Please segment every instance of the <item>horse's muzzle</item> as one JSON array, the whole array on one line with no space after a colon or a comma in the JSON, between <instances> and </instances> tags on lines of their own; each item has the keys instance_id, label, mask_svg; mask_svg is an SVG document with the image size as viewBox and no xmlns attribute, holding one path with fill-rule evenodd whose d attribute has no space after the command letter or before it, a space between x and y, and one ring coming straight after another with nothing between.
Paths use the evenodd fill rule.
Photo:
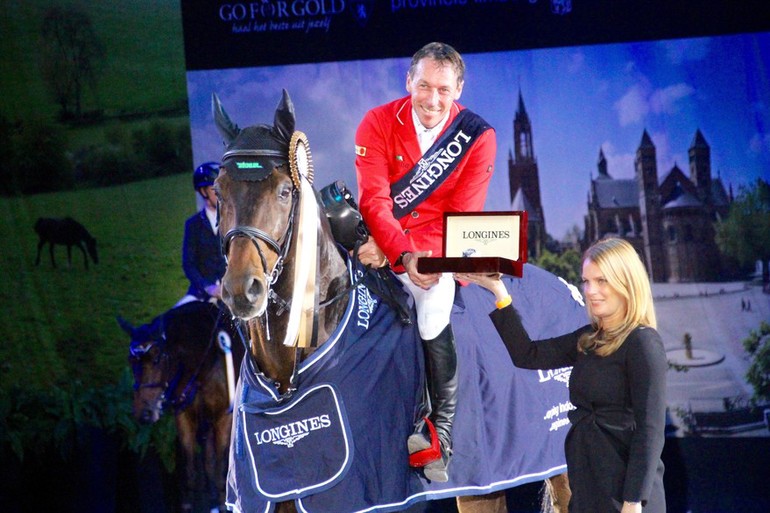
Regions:
<instances>
[{"instance_id":1,"label":"horse's muzzle","mask_svg":"<svg viewBox=\"0 0 770 513\"><path fill-rule=\"evenodd\" d=\"M267 289L263 281L250 274L244 278L238 279L231 279L226 275L223 280L222 285L222 299L234 316L244 320L248 320L260 315L265 311L267 304Z\"/></svg>"},{"instance_id":2,"label":"horse's muzzle","mask_svg":"<svg viewBox=\"0 0 770 513\"><path fill-rule=\"evenodd\" d=\"M134 418L141 424L152 424L158 421L160 417L162 410L160 405L153 405L149 404L144 407L134 412Z\"/></svg>"}]
</instances>

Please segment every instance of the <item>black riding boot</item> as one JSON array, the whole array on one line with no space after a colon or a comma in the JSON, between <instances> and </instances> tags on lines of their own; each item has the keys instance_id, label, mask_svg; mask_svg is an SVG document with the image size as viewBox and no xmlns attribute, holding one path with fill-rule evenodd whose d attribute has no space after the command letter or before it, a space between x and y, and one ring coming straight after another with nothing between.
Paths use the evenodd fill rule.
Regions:
<instances>
[{"instance_id":1,"label":"black riding boot","mask_svg":"<svg viewBox=\"0 0 770 513\"><path fill-rule=\"evenodd\" d=\"M443 331L434 339L423 341L426 364L428 390L431 403L431 413L429 417L435 427L440 445L440 452L433 461L427 462L423 467L426 478L440 483L448 480L447 469L451 458L452 448L452 426L456 410L458 382L457 369L457 359L454 336L451 325L447 325ZM408 439L409 454L414 454L431 448L430 433L422 420L417 426L415 431Z\"/></svg>"}]
</instances>

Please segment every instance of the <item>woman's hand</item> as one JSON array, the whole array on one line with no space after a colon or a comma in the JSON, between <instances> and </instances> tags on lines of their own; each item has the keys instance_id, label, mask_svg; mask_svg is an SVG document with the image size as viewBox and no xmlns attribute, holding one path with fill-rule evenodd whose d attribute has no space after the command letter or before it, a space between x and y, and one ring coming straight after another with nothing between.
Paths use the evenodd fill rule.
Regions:
<instances>
[{"instance_id":1,"label":"woman's hand","mask_svg":"<svg viewBox=\"0 0 770 513\"><path fill-rule=\"evenodd\" d=\"M502 273L455 273L456 280L471 282L489 290L495 295L495 300L500 301L510 296L501 279Z\"/></svg>"},{"instance_id":2,"label":"woman's hand","mask_svg":"<svg viewBox=\"0 0 770 513\"><path fill-rule=\"evenodd\" d=\"M624 502L620 513L642 513L642 507L641 502L633 502L635 503L628 502Z\"/></svg>"}]
</instances>

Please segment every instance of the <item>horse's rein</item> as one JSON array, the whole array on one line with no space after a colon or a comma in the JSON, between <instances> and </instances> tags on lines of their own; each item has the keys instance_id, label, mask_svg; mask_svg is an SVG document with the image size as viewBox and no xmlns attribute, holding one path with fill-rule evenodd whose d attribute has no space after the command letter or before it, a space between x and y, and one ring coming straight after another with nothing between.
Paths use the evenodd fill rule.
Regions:
<instances>
[{"instance_id":1,"label":"horse's rein","mask_svg":"<svg viewBox=\"0 0 770 513\"><path fill-rule=\"evenodd\" d=\"M365 265L365 271L355 279L351 279L350 285L331 298L325 300L319 303L319 307L325 307L339 300L343 297L348 294L360 284L366 276L366 275L371 269L371 265ZM361 245L360 241L355 244L352 257L354 261L358 259L358 252Z\"/></svg>"},{"instance_id":2,"label":"horse's rein","mask_svg":"<svg viewBox=\"0 0 770 513\"><path fill-rule=\"evenodd\" d=\"M251 350L251 337L244 334L241 322L236 322L235 327L244 347L247 357L246 361L249 369L256 378L261 378L274 384L278 388L281 384L270 378L263 373L256 367ZM289 387L285 393L281 395L281 400L291 397L296 388L296 383L299 370L300 354L301 348L297 346L295 350L293 370L289 382ZM246 326L249 327L248 321L245 321Z\"/></svg>"},{"instance_id":3,"label":"horse's rein","mask_svg":"<svg viewBox=\"0 0 770 513\"><path fill-rule=\"evenodd\" d=\"M222 310L218 308L217 317L214 323L212 330L209 337L209 343L206 350L203 354L194 373L193 373L180 394L176 398L169 401L172 406L177 409L183 409L186 405L187 398L188 394L192 395L197 392L195 384L206 362L206 358L213 347L217 332L219 328L219 320ZM192 394L189 394L192 389Z\"/></svg>"},{"instance_id":4,"label":"horse's rein","mask_svg":"<svg viewBox=\"0 0 770 513\"><path fill-rule=\"evenodd\" d=\"M184 370L184 365L179 365L176 374L168 380L148 383L138 383L135 376L134 390L153 388L159 388L163 390L161 397L163 403L168 404L176 409L183 409L190 393L195 387L195 383L205 363L207 355L212 348L216 333L219 327L218 320L222 310L220 310L209 338L209 344L200 361L195 371L175 399L167 397L167 393L170 388L176 388ZM153 343L141 350L130 349L131 355L135 357L139 357L147 352L157 343L160 348L160 353L158 357L159 362L165 366L164 373L168 372L170 359L165 347L165 335L159 339L152 342Z\"/></svg>"},{"instance_id":5,"label":"horse's rein","mask_svg":"<svg viewBox=\"0 0 770 513\"><path fill-rule=\"evenodd\" d=\"M295 220L299 202L299 192L295 187L292 192L292 206L287 225L287 229L279 242L259 228L243 225L238 225L227 232L222 241L222 247L225 258L227 259L232 240L238 237L248 238L254 245L259 255L268 287L267 298L278 306L277 315L281 315L288 307L289 303L278 295L272 287L280 276L283 270L283 263L288 255L294 230ZM278 257L272 271L268 272L267 261L262 249L258 243L259 240L263 241L276 253ZM295 353L294 366L290 383L290 394L298 372L301 348L297 347ZM241 329L240 324L236 324L237 331L246 350L247 354L251 355L250 346L250 338L246 337ZM255 376L257 373L253 361L249 358L250 367ZM267 329L267 312L264 313L265 324ZM268 328L268 341L270 337Z\"/></svg>"}]
</instances>

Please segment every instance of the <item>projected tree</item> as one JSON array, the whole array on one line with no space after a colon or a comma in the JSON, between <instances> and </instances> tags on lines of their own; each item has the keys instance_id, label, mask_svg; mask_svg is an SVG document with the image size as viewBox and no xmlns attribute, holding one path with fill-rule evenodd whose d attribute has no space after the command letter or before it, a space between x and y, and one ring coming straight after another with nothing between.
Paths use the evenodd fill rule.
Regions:
<instances>
[{"instance_id":1,"label":"projected tree","mask_svg":"<svg viewBox=\"0 0 770 513\"><path fill-rule=\"evenodd\" d=\"M54 6L45 11L41 29L41 69L43 77L54 100L59 106L62 119L82 119L84 94L87 88L95 95L97 83L105 60L104 47L98 38L90 18L86 13L75 7L66 7Z\"/></svg>"},{"instance_id":2,"label":"projected tree","mask_svg":"<svg viewBox=\"0 0 770 513\"><path fill-rule=\"evenodd\" d=\"M716 239L722 254L735 258L741 265L749 265L759 260L762 264L763 283L767 284L769 280L770 250L770 185L760 178L750 187L742 188L738 197L732 204L727 218L716 225Z\"/></svg>"},{"instance_id":3,"label":"projected tree","mask_svg":"<svg viewBox=\"0 0 770 513\"><path fill-rule=\"evenodd\" d=\"M762 322L758 330L752 330L749 336L743 342L744 347L753 359L746 376L748 383L752 385L754 389L754 398L759 402L765 402L770 401L770 324Z\"/></svg>"}]
</instances>

